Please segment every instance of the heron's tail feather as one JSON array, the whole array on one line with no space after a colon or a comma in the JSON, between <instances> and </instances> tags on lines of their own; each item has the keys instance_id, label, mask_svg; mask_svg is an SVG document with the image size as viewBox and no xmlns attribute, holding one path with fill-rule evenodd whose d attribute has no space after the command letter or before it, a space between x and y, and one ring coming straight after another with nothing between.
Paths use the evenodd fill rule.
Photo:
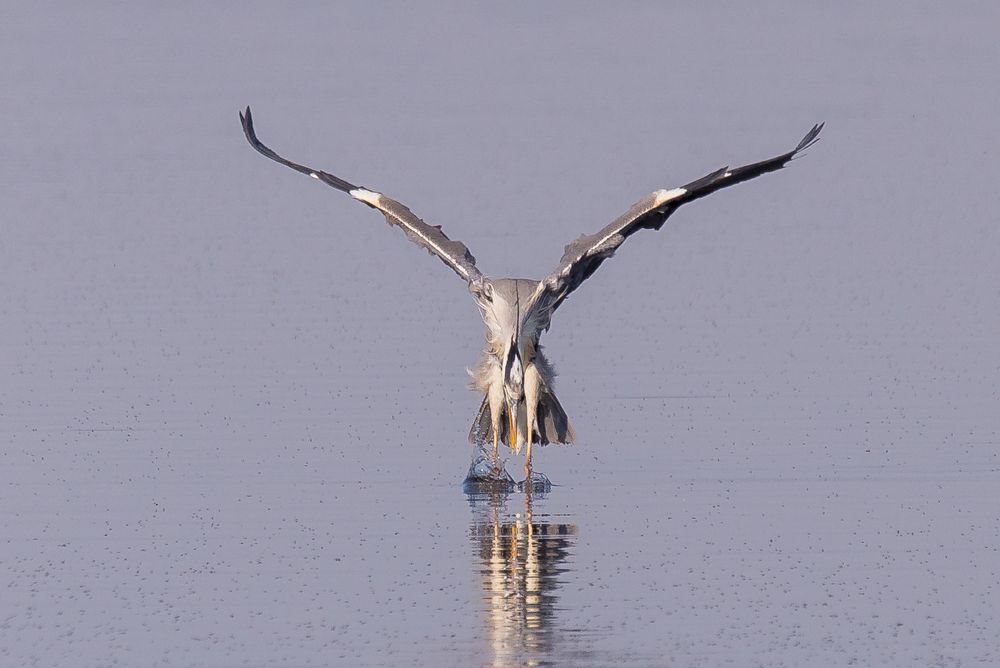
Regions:
<instances>
[{"instance_id":1,"label":"heron's tail feather","mask_svg":"<svg viewBox=\"0 0 1000 668\"><path fill-rule=\"evenodd\" d=\"M532 439L542 445L553 443L569 444L575 441L575 433L563 408L553 392L546 390L540 394L537 415L537 439Z\"/></svg>"},{"instance_id":2,"label":"heron's tail feather","mask_svg":"<svg viewBox=\"0 0 1000 668\"><path fill-rule=\"evenodd\" d=\"M576 437L567 415L555 395L547 389L540 393L536 417L537 427L533 432L533 442L540 445L546 445L551 443L564 444L574 443ZM488 398L484 397L470 430L468 438L470 443L480 445L491 444L493 439L491 413ZM518 437L514 451L518 453L525 440L527 416L526 407L523 401L518 405L516 418ZM506 444L510 442L508 434L509 426L505 408L500 420L500 441Z\"/></svg>"},{"instance_id":3,"label":"heron's tail feather","mask_svg":"<svg viewBox=\"0 0 1000 668\"><path fill-rule=\"evenodd\" d=\"M492 441L491 413L488 401L488 397L484 397L481 405L471 427L468 438L470 443L476 445L484 445Z\"/></svg>"}]
</instances>

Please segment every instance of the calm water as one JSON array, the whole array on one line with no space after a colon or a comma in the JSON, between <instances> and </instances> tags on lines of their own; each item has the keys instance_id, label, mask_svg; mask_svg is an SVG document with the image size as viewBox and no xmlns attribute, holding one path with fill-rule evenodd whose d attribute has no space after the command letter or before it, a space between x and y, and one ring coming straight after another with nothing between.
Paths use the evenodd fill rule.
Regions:
<instances>
[{"instance_id":1,"label":"calm water","mask_svg":"<svg viewBox=\"0 0 1000 668\"><path fill-rule=\"evenodd\" d=\"M399 9L386 16L358 7L137 8L93 5L9 10L0 26L0 152L0 435L0 665L956 665L999 663L1000 501L1000 242L994 203L1000 75L995 9L916 6L809 11L738 6L671 11L550 5L501 10ZM487 275L542 276L573 237L598 230L646 192L790 149L815 121L828 121L822 142L788 169L681 209L660 232L636 236L560 309L545 340L579 444L538 450L536 467L555 483L550 492L467 495L461 486L473 451L464 439L480 400L463 388L482 341L482 323L460 280L367 209L253 153L241 136L236 111L252 103L260 137L285 155L392 194L469 246Z\"/></svg>"}]
</instances>

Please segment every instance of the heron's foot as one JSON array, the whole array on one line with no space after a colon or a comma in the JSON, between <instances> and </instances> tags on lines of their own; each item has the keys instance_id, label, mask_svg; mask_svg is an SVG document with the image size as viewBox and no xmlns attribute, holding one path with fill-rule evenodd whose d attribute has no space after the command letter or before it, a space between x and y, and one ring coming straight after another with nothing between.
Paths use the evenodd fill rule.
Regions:
<instances>
[{"instance_id":1,"label":"heron's foot","mask_svg":"<svg viewBox=\"0 0 1000 668\"><path fill-rule=\"evenodd\" d=\"M529 471L525 479L517 484L518 489L522 491L529 491L539 493L546 493L552 490L552 484L548 478L543 473L537 472Z\"/></svg>"},{"instance_id":2,"label":"heron's foot","mask_svg":"<svg viewBox=\"0 0 1000 668\"><path fill-rule=\"evenodd\" d=\"M505 469L503 462L481 454L477 454L471 463L469 471L463 484L463 489L468 493L508 492L514 490L517 485L513 479Z\"/></svg>"},{"instance_id":3,"label":"heron's foot","mask_svg":"<svg viewBox=\"0 0 1000 668\"><path fill-rule=\"evenodd\" d=\"M512 478L505 468L505 460L502 460L498 457L494 457L490 466L489 475L494 478L512 479Z\"/></svg>"}]
</instances>

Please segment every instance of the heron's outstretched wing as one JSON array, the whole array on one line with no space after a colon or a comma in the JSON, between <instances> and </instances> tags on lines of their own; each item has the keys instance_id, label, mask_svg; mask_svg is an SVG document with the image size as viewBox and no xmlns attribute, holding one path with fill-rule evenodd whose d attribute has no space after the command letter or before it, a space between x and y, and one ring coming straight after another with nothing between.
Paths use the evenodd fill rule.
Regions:
<instances>
[{"instance_id":1,"label":"heron's outstretched wing","mask_svg":"<svg viewBox=\"0 0 1000 668\"><path fill-rule=\"evenodd\" d=\"M540 282L525 311L525 322L532 320L532 328L538 331L548 328L550 315L574 289L594 273L603 262L632 234L643 228L659 229L670 215L681 205L710 194L718 190L782 168L797 154L815 143L823 126L822 122L813 127L793 150L773 158L737 168L724 167L684 186L668 190L658 190L637 202L625 213L594 235L584 235L565 247L565 251L556 270Z\"/></svg>"},{"instance_id":2,"label":"heron's outstretched wing","mask_svg":"<svg viewBox=\"0 0 1000 668\"><path fill-rule=\"evenodd\" d=\"M470 284L470 288L475 292L475 286L482 285L482 275L475 265L475 258L463 243L449 239L438 226L429 225L414 214L404 205L380 193L350 183L334 175L289 161L259 141L254 130L250 108L239 114L245 134L252 147L265 156L304 174L308 175L348 194L353 198L381 212L389 224L401 227L410 239L437 256Z\"/></svg>"}]
</instances>

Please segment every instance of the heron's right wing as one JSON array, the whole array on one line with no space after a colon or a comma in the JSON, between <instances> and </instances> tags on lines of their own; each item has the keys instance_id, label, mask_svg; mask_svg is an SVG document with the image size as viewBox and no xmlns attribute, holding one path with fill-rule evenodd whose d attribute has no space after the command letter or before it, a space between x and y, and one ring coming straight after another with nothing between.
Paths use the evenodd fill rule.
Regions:
<instances>
[{"instance_id":1,"label":"heron's right wing","mask_svg":"<svg viewBox=\"0 0 1000 668\"><path fill-rule=\"evenodd\" d=\"M266 157L319 180L336 189L345 192L355 199L381 212L390 225L400 226L410 239L438 257L468 283L473 291L484 282L482 275L475 265L475 258L463 243L449 239L438 226L429 225L414 214L404 205L382 194L360 186L356 186L334 175L292 162L282 157L261 142L255 134L250 108L248 106L245 113L240 113L241 122L246 136L251 146Z\"/></svg>"},{"instance_id":2,"label":"heron's right wing","mask_svg":"<svg viewBox=\"0 0 1000 668\"><path fill-rule=\"evenodd\" d=\"M540 282L525 311L525 323L533 325L538 330L547 329L551 313L564 301L566 297L595 272L606 259L612 256L625 239L641 229L659 229L673 212L683 204L706 196L718 190L782 168L795 156L816 142L823 127L822 123L813 127L793 150L763 161L735 168L725 167L681 187L656 191L637 202L625 213L595 234L582 236L565 247L565 251L556 270Z\"/></svg>"}]
</instances>

